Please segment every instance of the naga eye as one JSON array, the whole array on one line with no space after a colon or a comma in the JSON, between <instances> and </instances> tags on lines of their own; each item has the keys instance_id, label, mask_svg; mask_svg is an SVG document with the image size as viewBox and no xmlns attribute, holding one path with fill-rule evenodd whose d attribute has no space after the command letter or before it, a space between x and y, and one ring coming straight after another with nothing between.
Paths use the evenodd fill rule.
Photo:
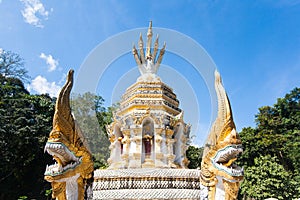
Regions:
<instances>
[{"instance_id":1,"label":"naga eye","mask_svg":"<svg viewBox=\"0 0 300 200\"><path fill-rule=\"evenodd\" d=\"M50 138L60 138L60 132L56 131L54 131L50 133Z\"/></svg>"}]
</instances>

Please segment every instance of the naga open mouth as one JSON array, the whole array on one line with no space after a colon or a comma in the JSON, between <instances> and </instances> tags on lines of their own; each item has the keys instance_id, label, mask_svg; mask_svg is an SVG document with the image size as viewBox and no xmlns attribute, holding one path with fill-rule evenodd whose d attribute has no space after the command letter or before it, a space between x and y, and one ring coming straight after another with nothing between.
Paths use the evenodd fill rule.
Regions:
<instances>
[{"instance_id":1,"label":"naga open mouth","mask_svg":"<svg viewBox=\"0 0 300 200\"><path fill-rule=\"evenodd\" d=\"M237 177L238 176L243 176L244 172L243 168L239 167L238 165L234 164L234 162L237 158L239 154L243 152L242 145L229 145L222 149L218 150L218 151L212 160L214 167L226 173L231 176Z\"/></svg>"},{"instance_id":2,"label":"naga open mouth","mask_svg":"<svg viewBox=\"0 0 300 200\"><path fill-rule=\"evenodd\" d=\"M82 159L81 157L77 157L73 152L69 150L67 146L60 142L47 142L44 151L45 151L52 156L56 160L55 164L53 164L49 166L47 165L44 175L47 176L56 176L61 174L67 171L75 168L81 163Z\"/></svg>"}]
</instances>

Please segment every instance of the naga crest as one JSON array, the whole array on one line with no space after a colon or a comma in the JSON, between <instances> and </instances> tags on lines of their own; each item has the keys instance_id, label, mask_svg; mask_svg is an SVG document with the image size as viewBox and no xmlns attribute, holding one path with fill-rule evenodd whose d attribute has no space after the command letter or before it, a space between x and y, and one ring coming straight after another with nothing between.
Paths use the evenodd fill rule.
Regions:
<instances>
[{"instance_id":1,"label":"naga crest","mask_svg":"<svg viewBox=\"0 0 300 200\"><path fill-rule=\"evenodd\" d=\"M85 194L89 188L89 183L93 176L93 166L92 157L84 141L84 139L80 129L71 113L70 102L70 94L73 84L73 75L74 71L70 70L67 76L67 80L60 92L56 103L55 112L53 120L53 128L45 146L45 151L53 157L56 162L49 166L47 165L44 175L45 180L52 183L52 197L58 200L80 200L87 199L87 194L85 197Z\"/></svg>"},{"instance_id":2,"label":"naga crest","mask_svg":"<svg viewBox=\"0 0 300 200\"><path fill-rule=\"evenodd\" d=\"M223 183L221 189L225 192L224 196L226 200L232 200L237 198L240 182L243 178L243 169L235 164L234 163L238 155L243 152L241 141L237 132L233 119L230 103L222 83L220 75L216 70L215 73L215 88L218 100L218 115L212 127L205 146L201 166L201 184L206 187L207 193L208 196L202 198L212 200L221 198L216 192L216 188L219 180L221 179Z\"/></svg>"}]
</instances>

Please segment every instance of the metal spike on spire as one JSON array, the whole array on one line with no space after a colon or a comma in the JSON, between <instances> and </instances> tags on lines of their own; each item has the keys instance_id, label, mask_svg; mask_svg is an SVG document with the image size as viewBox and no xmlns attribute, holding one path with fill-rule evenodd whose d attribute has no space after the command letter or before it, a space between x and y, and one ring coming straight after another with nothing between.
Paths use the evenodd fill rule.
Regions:
<instances>
[{"instance_id":1,"label":"metal spike on spire","mask_svg":"<svg viewBox=\"0 0 300 200\"><path fill-rule=\"evenodd\" d=\"M142 64L140 58L139 60L138 52L134 44L133 43L133 47L132 52L134 56L135 60L139 67L141 64Z\"/></svg>"},{"instance_id":2,"label":"metal spike on spire","mask_svg":"<svg viewBox=\"0 0 300 200\"><path fill-rule=\"evenodd\" d=\"M164 53L165 53L166 43L164 43L163 47L159 52L159 44L158 42L159 38L157 34L153 48L153 52L151 54L152 42L152 38L153 34L152 29L152 21L150 21L147 33L147 40L146 49L144 52L144 45L143 40L141 32L140 35L138 43L138 51L134 45L133 46L132 52L134 56L136 62L138 66L142 76L145 75L144 78L149 75L153 78L157 77L156 74L159 67L162 61ZM155 58L158 57L157 59Z\"/></svg>"},{"instance_id":3,"label":"metal spike on spire","mask_svg":"<svg viewBox=\"0 0 300 200\"><path fill-rule=\"evenodd\" d=\"M165 53L166 44L164 41L164 46L163 47L160 51L159 56L157 60L156 64L157 68L161 63L164 53Z\"/></svg>"},{"instance_id":4,"label":"metal spike on spire","mask_svg":"<svg viewBox=\"0 0 300 200\"><path fill-rule=\"evenodd\" d=\"M153 55L152 54L153 58L152 56L153 62L155 62L156 57L158 50L158 41L159 37L158 34L157 34L154 46Z\"/></svg>"},{"instance_id":5,"label":"metal spike on spire","mask_svg":"<svg viewBox=\"0 0 300 200\"><path fill-rule=\"evenodd\" d=\"M152 30L152 21L150 21L149 24L149 26L147 34L147 40L146 55L146 59L152 59L151 52L152 36L153 35Z\"/></svg>"},{"instance_id":6,"label":"metal spike on spire","mask_svg":"<svg viewBox=\"0 0 300 200\"><path fill-rule=\"evenodd\" d=\"M140 55L140 59L143 65L144 64L146 63L145 60L144 49L143 42L142 33L140 33L139 46Z\"/></svg>"}]
</instances>

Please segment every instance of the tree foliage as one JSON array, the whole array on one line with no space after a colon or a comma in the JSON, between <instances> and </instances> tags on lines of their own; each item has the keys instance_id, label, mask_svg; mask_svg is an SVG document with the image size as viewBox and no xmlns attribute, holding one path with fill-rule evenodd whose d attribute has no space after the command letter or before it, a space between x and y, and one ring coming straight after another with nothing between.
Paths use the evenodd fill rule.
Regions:
<instances>
[{"instance_id":1,"label":"tree foliage","mask_svg":"<svg viewBox=\"0 0 300 200\"><path fill-rule=\"evenodd\" d=\"M52 126L52 118L54 111L54 100L47 95L30 95L24 87L23 83L19 79L12 77L5 77L0 75L0 135L0 147L1 151L0 162L0 199L18 199L16 198L23 195L33 198L39 198L44 197L45 190L50 188L50 185L43 180L43 175L46 164L50 162L50 158L43 153L43 147Z\"/></svg>"},{"instance_id":2,"label":"tree foliage","mask_svg":"<svg viewBox=\"0 0 300 200\"><path fill-rule=\"evenodd\" d=\"M94 158L95 168L103 167L107 167L107 160L110 154L109 147L110 143L107 136L106 132L105 125L112 123L112 113L113 107L106 108L103 106L104 100L101 96L98 96L88 92L83 94L74 94L72 98L72 110L77 121L80 127L83 132L92 153Z\"/></svg>"},{"instance_id":3,"label":"tree foliage","mask_svg":"<svg viewBox=\"0 0 300 200\"><path fill-rule=\"evenodd\" d=\"M51 185L47 182L43 180L43 176L46 164L52 163L52 158L47 154L43 154L43 149L49 134L52 128L52 120L54 112L55 99L53 99L47 95L30 95L23 85L22 81L17 78L0 76L0 147L2 154L0 158L0 199L17 199L18 197L27 198L45 199L45 193L50 189ZM95 159L95 168L108 166L106 161L109 155L109 141L104 131L106 124L111 123L112 119L112 112L113 108L105 109L103 105L104 100L99 96L89 93L82 95L77 95L72 101L74 114L80 126L83 130L92 152Z\"/></svg>"},{"instance_id":4,"label":"tree foliage","mask_svg":"<svg viewBox=\"0 0 300 200\"><path fill-rule=\"evenodd\" d=\"M204 148L202 147L191 146L193 145L189 146L186 152L186 155L189 161L190 161L188 165L188 168L191 169L195 169L199 168L200 169L202 159L203 151Z\"/></svg>"},{"instance_id":5,"label":"tree foliage","mask_svg":"<svg viewBox=\"0 0 300 200\"><path fill-rule=\"evenodd\" d=\"M300 146L300 88L295 88L283 98L279 98L273 106L266 106L259 108L259 112L256 116L257 128L245 128L241 131L240 136L242 140L244 148L244 152L239 160L240 164L245 166L245 180L242 184L241 193L245 196L259 199L269 197L274 197L274 195L279 199L285 199L300 198L300 178L299 174Z\"/></svg>"},{"instance_id":6,"label":"tree foliage","mask_svg":"<svg viewBox=\"0 0 300 200\"><path fill-rule=\"evenodd\" d=\"M291 172L286 171L282 165L280 164L278 159L267 154L266 156L262 156L254 158L254 165L247 167L245 171L245 179L242 185L248 187L241 187L241 193L245 193L253 198L260 199L271 198L271 197L279 199L289 199L293 196L293 192L292 188L288 187L290 184L291 179L290 178Z\"/></svg>"},{"instance_id":7,"label":"tree foliage","mask_svg":"<svg viewBox=\"0 0 300 200\"><path fill-rule=\"evenodd\" d=\"M32 95L26 90L22 81L27 80L28 76L25 68L23 59L18 55L14 53L0 49L0 148L1 152L0 161L0 199L49 199L51 185L44 180L44 172L46 165L51 163L52 157L43 152L44 146L51 130L55 103L56 100L47 95ZM74 105L73 111L85 133L88 142L95 158L96 167L107 166L106 161L109 155L109 141L105 133L105 125L111 123L112 117L113 107L107 109L103 107L104 100L99 96L88 93L74 97L73 103Z\"/></svg>"},{"instance_id":8,"label":"tree foliage","mask_svg":"<svg viewBox=\"0 0 300 200\"><path fill-rule=\"evenodd\" d=\"M0 49L0 74L5 77L12 77L17 78L23 81L27 81L29 78L28 74L27 76L27 71L24 66L24 60L17 54L10 51L7 51Z\"/></svg>"}]
</instances>

